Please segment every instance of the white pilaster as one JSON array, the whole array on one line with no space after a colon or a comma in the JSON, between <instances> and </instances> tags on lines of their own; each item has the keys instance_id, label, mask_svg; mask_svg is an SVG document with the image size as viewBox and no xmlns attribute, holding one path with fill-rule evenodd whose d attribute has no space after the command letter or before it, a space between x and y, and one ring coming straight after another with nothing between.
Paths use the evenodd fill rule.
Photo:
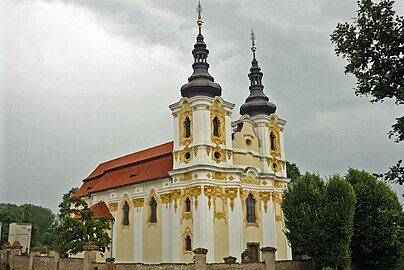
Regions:
<instances>
[{"instance_id":1,"label":"white pilaster","mask_svg":"<svg viewBox=\"0 0 404 270\"><path fill-rule=\"evenodd\" d=\"M287 260L292 260L292 250L290 244L289 246L287 239L286 241L286 246Z\"/></svg>"},{"instance_id":2,"label":"white pilaster","mask_svg":"<svg viewBox=\"0 0 404 270\"><path fill-rule=\"evenodd\" d=\"M163 204L161 205L162 215L162 225L163 223L162 230L162 263L166 263L170 262L170 248L171 250L170 241L170 225L169 227L170 221L170 212L171 206L168 202L167 204Z\"/></svg>"},{"instance_id":3,"label":"white pilaster","mask_svg":"<svg viewBox=\"0 0 404 270\"><path fill-rule=\"evenodd\" d=\"M271 199L268 203L268 210L269 214L268 221L268 229L270 237L269 242L268 242L270 247L274 247L277 248L276 229L275 211L274 206L272 195L271 194ZM276 257L276 252L275 255Z\"/></svg>"},{"instance_id":4,"label":"white pilaster","mask_svg":"<svg viewBox=\"0 0 404 270\"><path fill-rule=\"evenodd\" d=\"M134 240L133 238L134 246L134 262L139 263L143 261L143 207L136 207L134 210L134 218L133 222L134 226Z\"/></svg>"},{"instance_id":5,"label":"white pilaster","mask_svg":"<svg viewBox=\"0 0 404 270\"><path fill-rule=\"evenodd\" d=\"M201 237L202 241L200 242L202 246L201 247L208 249L207 260L207 262L214 262L214 236L213 211L213 207L211 207L210 211L208 208L206 196L201 194L198 198L198 209L200 212L201 221L203 226L199 227L201 228ZM195 245L194 244L194 248L200 247Z\"/></svg>"},{"instance_id":6,"label":"white pilaster","mask_svg":"<svg viewBox=\"0 0 404 270\"><path fill-rule=\"evenodd\" d=\"M271 246L271 239L275 238L274 237L273 233L273 228L271 228L271 217L272 219L270 208L272 206L268 205L267 211L265 213L264 207L264 203L262 200L261 210L262 208L262 237L263 241L262 243L262 247L266 247ZM266 203L269 204L269 202Z\"/></svg>"},{"instance_id":7,"label":"white pilaster","mask_svg":"<svg viewBox=\"0 0 404 270\"><path fill-rule=\"evenodd\" d=\"M232 211L230 204L230 199L228 199L227 207L228 217L228 229L229 237L228 235L229 243L229 256L236 257L238 262L241 262L241 254L243 250L243 230L242 225L243 219L241 203L240 198L234 198L234 208Z\"/></svg>"},{"instance_id":8,"label":"white pilaster","mask_svg":"<svg viewBox=\"0 0 404 270\"><path fill-rule=\"evenodd\" d=\"M179 200L177 201L178 205L177 209L175 211L174 203L176 202L173 202L173 207L170 208L170 217L169 221L170 233L169 232L170 240L170 262L172 263L176 263L180 262L180 254L181 250L180 244L179 223L179 215L180 209L179 204Z\"/></svg>"},{"instance_id":9,"label":"white pilaster","mask_svg":"<svg viewBox=\"0 0 404 270\"><path fill-rule=\"evenodd\" d=\"M117 212L115 211L113 211L112 214L115 220L112 223L112 246L111 257L116 257L116 250L117 228L116 230L117 224Z\"/></svg>"}]
</instances>

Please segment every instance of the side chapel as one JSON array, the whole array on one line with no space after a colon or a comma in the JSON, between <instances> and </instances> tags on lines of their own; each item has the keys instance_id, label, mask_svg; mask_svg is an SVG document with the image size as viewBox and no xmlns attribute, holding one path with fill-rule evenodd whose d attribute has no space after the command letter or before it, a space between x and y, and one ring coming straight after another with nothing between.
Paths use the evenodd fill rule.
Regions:
<instances>
[{"instance_id":1,"label":"side chapel","mask_svg":"<svg viewBox=\"0 0 404 270\"><path fill-rule=\"evenodd\" d=\"M263 76L256 57L255 34L251 33L252 45L252 59L249 77L249 95L240 109L240 118L232 123L233 104L221 98L222 88L208 72L209 65L207 59L209 53L202 34L201 6L199 3L197 23L199 30L192 54L194 58L193 73L180 89L181 100L169 106L172 112L174 131L173 141L102 163L86 178L75 196L84 198L97 215L104 215L111 219L112 225L111 233L112 241L111 255L119 262L167 263L192 262L193 258L192 250L200 247L208 249L207 262L223 262L223 257L234 256L240 263L242 251L248 249L254 260L259 261L260 248L268 246L277 248L276 260L291 259L291 251L284 233L284 220L280 204L283 192L289 181L286 175L286 166L283 131L286 121L275 115L276 107L264 93Z\"/></svg>"}]
</instances>

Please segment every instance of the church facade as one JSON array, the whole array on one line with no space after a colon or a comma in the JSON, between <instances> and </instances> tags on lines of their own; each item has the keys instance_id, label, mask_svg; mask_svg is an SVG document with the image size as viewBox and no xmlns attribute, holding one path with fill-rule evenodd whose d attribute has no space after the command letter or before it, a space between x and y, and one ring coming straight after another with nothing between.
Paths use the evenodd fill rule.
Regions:
<instances>
[{"instance_id":1,"label":"church facade","mask_svg":"<svg viewBox=\"0 0 404 270\"><path fill-rule=\"evenodd\" d=\"M100 164L85 180L75 195L86 200L98 214L103 213L113 220L111 229L112 243L111 255L119 262L159 263L164 262L193 262L192 250L200 247L208 249L207 262L223 262L223 257L234 256L240 263L242 251L248 250L254 260L259 260L260 248L268 246L277 248L276 260L292 259L291 251L284 233L284 221L281 207L282 195L289 181L286 175L286 165L283 133L286 122L275 114L276 107L264 93L262 81L263 75L256 59L256 48L252 32L252 48L253 56L249 76L249 95L240 109L240 119L232 121L235 105L221 98L222 89L208 72L209 65L207 59L209 53L202 34L201 8L199 4L198 26L199 30L192 53L194 58L193 73L186 84L181 87L181 99L170 106L174 128L173 141Z\"/></svg>"}]
</instances>

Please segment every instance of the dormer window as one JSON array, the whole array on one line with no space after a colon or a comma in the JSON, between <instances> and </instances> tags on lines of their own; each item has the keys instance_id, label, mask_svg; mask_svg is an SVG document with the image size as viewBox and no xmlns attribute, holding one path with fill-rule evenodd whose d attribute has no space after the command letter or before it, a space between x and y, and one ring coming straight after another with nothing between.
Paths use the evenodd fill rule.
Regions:
<instances>
[{"instance_id":1,"label":"dormer window","mask_svg":"<svg viewBox=\"0 0 404 270\"><path fill-rule=\"evenodd\" d=\"M190 117L186 117L184 123L185 138L190 138L191 134L191 122L189 118Z\"/></svg>"},{"instance_id":2,"label":"dormer window","mask_svg":"<svg viewBox=\"0 0 404 270\"><path fill-rule=\"evenodd\" d=\"M220 128L220 122L217 116L216 115L213 119L213 134L215 137L219 137L220 136L219 132Z\"/></svg>"}]
</instances>

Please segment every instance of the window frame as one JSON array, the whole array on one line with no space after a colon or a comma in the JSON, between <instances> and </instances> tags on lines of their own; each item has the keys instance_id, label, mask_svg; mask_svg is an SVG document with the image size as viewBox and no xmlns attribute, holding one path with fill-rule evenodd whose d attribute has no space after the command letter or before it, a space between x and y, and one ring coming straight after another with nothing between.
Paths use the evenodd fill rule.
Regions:
<instances>
[{"instance_id":1,"label":"window frame","mask_svg":"<svg viewBox=\"0 0 404 270\"><path fill-rule=\"evenodd\" d=\"M150 223L148 224L157 224L157 202L153 195L150 200L149 203L149 209L150 213L148 222Z\"/></svg>"},{"instance_id":2,"label":"window frame","mask_svg":"<svg viewBox=\"0 0 404 270\"><path fill-rule=\"evenodd\" d=\"M245 201L246 205L246 211L245 216L247 223L257 223L256 208L257 202L254 197L250 192Z\"/></svg>"},{"instance_id":3,"label":"window frame","mask_svg":"<svg viewBox=\"0 0 404 270\"><path fill-rule=\"evenodd\" d=\"M129 201L125 201L122 207L122 225L125 226L129 226L130 224L130 218L128 217L130 217L129 213L130 215L130 206L128 202Z\"/></svg>"}]
</instances>

